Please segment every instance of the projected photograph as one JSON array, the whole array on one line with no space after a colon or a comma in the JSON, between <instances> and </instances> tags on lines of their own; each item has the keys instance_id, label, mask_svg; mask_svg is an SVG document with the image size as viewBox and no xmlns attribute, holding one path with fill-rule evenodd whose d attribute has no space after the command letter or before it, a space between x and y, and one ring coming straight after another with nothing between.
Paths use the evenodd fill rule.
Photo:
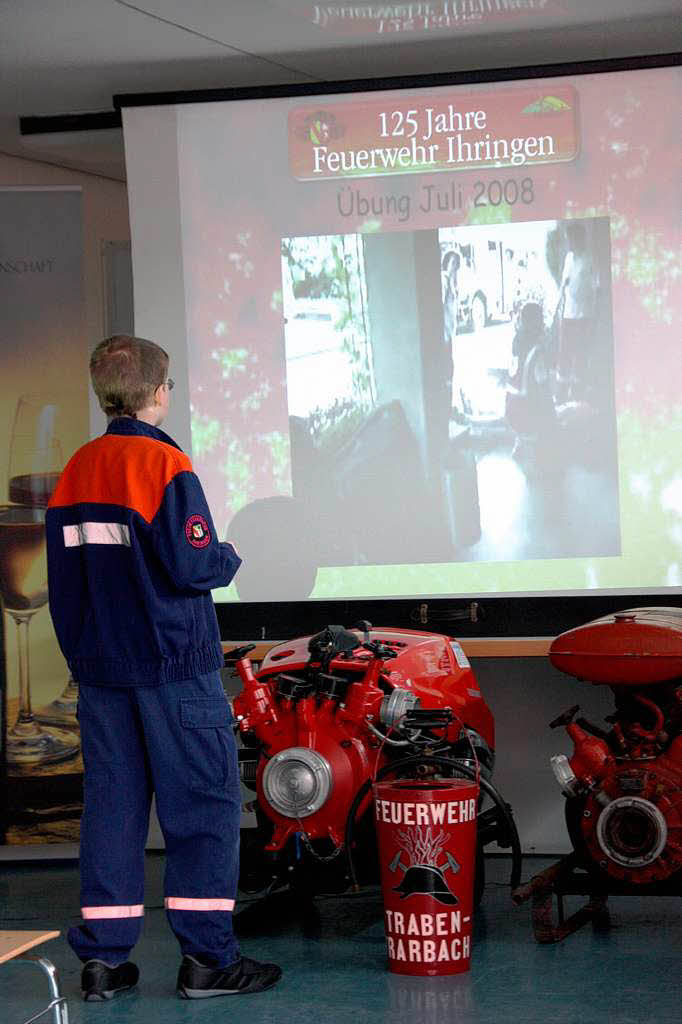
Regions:
<instances>
[{"instance_id":1,"label":"projected photograph","mask_svg":"<svg viewBox=\"0 0 682 1024\"><path fill-rule=\"evenodd\" d=\"M397 233L310 236L281 239L287 397L290 429L293 497L309 512L301 542L317 565L365 565L522 560L617 555L620 548L608 217L575 221L544 221Z\"/></svg>"}]
</instances>

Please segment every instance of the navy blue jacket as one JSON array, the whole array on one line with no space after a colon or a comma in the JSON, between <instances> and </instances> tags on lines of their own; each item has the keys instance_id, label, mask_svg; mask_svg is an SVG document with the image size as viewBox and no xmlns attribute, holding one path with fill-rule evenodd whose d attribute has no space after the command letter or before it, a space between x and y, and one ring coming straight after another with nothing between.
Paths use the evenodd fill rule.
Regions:
<instances>
[{"instance_id":1,"label":"navy blue jacket","mask_svg":"<svg viewBox=\"0 0 682 1024\"><path fill-rule=\"evenodd\" d=\"M230 543L219 543L203 491L187 456L164 431L132 418L117 418L110 423L106 434L78 449L62 473L46 513L49 606L60 646L76 682L98 685L149 685L195 677L222 667L223 661L217 621L210 589L228 585L242 562Z\"/></svg>"}]
</instances>

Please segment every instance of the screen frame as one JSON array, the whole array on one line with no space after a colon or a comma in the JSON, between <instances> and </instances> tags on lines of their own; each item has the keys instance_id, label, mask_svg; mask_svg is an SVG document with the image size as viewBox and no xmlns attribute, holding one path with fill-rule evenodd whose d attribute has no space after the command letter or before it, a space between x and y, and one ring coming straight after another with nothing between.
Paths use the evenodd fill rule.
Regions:
<instances>
[{"instance_id":1,"label":"screen frame","mask_svg":"<svg viewBox=\"0 0 682 1024\"><path fill-rule=\"evenodd\" d=\"M215 602L221 637L233 640L266 640L285 639L319 630L325 623L338 622L350 627L362 618L372 623L468 637L550 637L607 613L643 605L682 607L682 593L645 590L623 592L619 590L585 594L505 596L486 594L476 598L455 595L446 598L404 599L392 598L325 601L321 600L264 602ZM113 106L119 112L126 108L278 98L289 98L468 85L674 67L682 65L682 52L606 59L446 73L261 86L114 94Z\"/></svg>"}]
</instances>

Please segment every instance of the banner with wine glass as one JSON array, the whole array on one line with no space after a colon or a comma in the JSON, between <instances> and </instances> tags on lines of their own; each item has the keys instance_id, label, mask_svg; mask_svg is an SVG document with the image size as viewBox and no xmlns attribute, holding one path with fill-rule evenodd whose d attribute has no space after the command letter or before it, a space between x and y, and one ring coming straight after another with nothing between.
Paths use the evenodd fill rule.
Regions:
<instances>
[{"instance_id":1,"label":"banner with wine glass","mask_svg":"<svg viewBox=\"0 0 682 1024\"><path fill-rule=\"evenodd\" d=\"M75 449L88 440L88 342L84 327L82 199L80 188L17 188L0 188L0 500L0 689L2 700L2 756L0 788L0 842L12 844L76 841L82 804L82 766L76 709L77 693L57 643L48 613L44 523L46 506L63 465Z\"/></svg>"}]
</instances>

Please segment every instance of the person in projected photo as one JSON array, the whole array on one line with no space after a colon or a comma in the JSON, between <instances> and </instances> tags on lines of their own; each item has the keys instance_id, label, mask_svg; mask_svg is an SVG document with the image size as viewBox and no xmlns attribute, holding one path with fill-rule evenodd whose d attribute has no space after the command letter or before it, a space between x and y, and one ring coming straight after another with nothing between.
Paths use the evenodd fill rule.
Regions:
<instances>
[{"instance_id":1,"label":"person in projected photo","mask_svg":"<svg viewBox=\"0 0 682 1024\"><path fill-rule=\"evenodd\" d=\"M458 252L449 249L443 256L441 261L442 291L444 318L444 338L447 345L451 345L455 338L458 324L459 306L459 298L458 275L461 263L461 258Z\"/></svg>"},{"instance_id":2,"label":"person in projected photo","mask_svg":"<svg viewBox=\"0 0 682 1024\"><path fill-rule=\"evenodd\" d=\"M57 484L46 515L49 603L59 643L79 688L78 712L84 762L84 802L80 853L82 924L69 930L68 941L83 963L82 990L85 1000L105 1000L136 985L139 971L128 959L142 928L145 842L153 793L166 846L165 907L183 955L177 982L178 995L189 998L260 992L274 985L282 974L278 966L243 958L233 933L232 916L237 888L241 799L231 711L219 677L223 658L211 589L228 585L242 562L231 544L219 541L203 492L189 458L159 426L167 415L173 382L168 376L168 354L152 341L119 335L98 344L89 363L93 387L109 423L105 434L76 451Z\"/></svg>"},{"instance_id":3,"label":"person in projected photo","mask_svg":"<svg viewBox=\"0 0 682 1024\"><path fill-rule=\"evenodd\" d=\"M598 277L587 242L587 232L585 224L578 220L565 223L565 232L567 249L564 259L557 306L560 328L560 342L557 372L557 399L561 402L581 401L585 399L589 383L589 352L592 344L597 300Z\"/></svg>"},{"instance_id":4,"label":"person in projected photo","mask_svg":"<svg viewBox=\"0 0 682 1024\"><path fill-rule=\"evenodd\" d=\"M454 250L447 250L441 260L441 280L444 326L442 356L442 367L439 367L439 397L434 406L433 413L436 419L435 435L446 442L449 435L449 425L453 410L454 346L457 332L459 313L459 286L458 277L461 264L460 254Z\"/></svg>"},{"instance_id":5,"label":"person in projected photo","mask_svg":"<svg viewBox=\"0 0 682 1024\"><path fill-rule=\"evenodd\" d=\"M549 444L552 430L556 423L556 413L552 391L552 382L548 356L548 348L542 306L536 302L527 302L522 307L518 317L512 344L512 367L507 386L505 409L507 421L517 434L512 456L537 455L540 442Z\"/></svg>"}]
</instances>

